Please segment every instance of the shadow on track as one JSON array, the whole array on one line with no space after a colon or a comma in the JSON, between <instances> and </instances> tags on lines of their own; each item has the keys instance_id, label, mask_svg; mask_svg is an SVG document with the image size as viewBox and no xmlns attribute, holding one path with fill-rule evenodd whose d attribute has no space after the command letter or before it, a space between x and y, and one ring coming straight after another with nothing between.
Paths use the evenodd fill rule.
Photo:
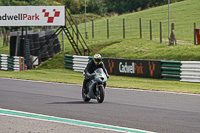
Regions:
<instances>
[{"instance_id":1,"label":"shadow on track","mask_svg":"<svg viewBox=\"0 0 200 133\"><path fill-rule=\"evenodd\" d=\"M69 102L59 102L47 103L50 104L99 104L95 102L91 102L77 101L71 101Z\"/></svg>"}]
</instances>

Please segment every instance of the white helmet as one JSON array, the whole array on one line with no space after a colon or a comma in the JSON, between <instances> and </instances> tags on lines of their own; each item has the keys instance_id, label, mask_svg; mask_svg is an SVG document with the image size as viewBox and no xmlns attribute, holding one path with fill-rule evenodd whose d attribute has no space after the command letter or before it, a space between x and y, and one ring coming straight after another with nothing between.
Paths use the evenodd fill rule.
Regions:
<instances>
[{"instance_id":1,"label":"white helmet","mask_svg":"<svg viewBox=\"0 0 200 133\"><path fill-rule=\"evenodd\" d=\"M101 64L102 60L102 58L100 54L95 54L93 58L95 64L97 65Z\"/></svg>"}]
</instances>

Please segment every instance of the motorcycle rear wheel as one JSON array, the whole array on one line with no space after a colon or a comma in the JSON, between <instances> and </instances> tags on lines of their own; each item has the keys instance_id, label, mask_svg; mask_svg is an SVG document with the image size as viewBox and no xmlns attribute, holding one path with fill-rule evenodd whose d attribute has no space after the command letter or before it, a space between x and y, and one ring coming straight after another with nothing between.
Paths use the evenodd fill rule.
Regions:
<instances>
[{"instance_id":1,"label":"motorcycle rear wheel","mask_svg":"<svg viewBox=\"0 0 200 133\"><path fill-rule=\"evenodd\" d=\"M103 86L99 86L99 92L97 96L97 99L98 103L102 103L104 100L105 95L105 91Z\"/></svg>"},{"instance_id":2,"label":"motorcycle rear wheel","mask_svg":"<svg viewBox=\"0 0 200 133\"><path fill-rule=\"evenodd\" d=\"M82 87L82 98L84 101L85 102L89 102L91 99L87 97L87 95L88 94L84 93L84 89Z\"/></svg>"}]
</instances>

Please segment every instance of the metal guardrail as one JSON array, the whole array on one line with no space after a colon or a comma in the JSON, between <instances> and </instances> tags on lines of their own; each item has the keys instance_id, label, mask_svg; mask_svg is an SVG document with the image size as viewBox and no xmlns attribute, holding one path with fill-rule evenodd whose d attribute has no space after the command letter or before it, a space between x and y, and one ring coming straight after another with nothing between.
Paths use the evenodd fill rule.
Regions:
<instances>
[{"instance_id":1,"label":"metal guardrail","mask_svg":"<svg viewBox=\"0 0 200 133\"><path fill-rule=\"evenodd\" d=\"M89 61L91 57L87 56L70 55L65 55L65 68L75 70L73 71L83 72Z\"/></svg>"},{"instance_id":2,"label":"metal guardrail","mask_svg":"<svg viewBox=\"0 0 200 133\"><path fill-rule=\"evenodd\" d=\"M161 61L161 73L162 79L167 80L173 80L180 81L181 78L180 77L181 69L180 71L181 63L180 61Z\"/></svg>"},{"instance_id":3,"label":"metal guardrail","mask_svg":"<svg viewBox=\"0 0 200 133\"><path fill-rule=\"evenodd\" d=\"M200 82L200 61L161 61L161 67L162 75L162 79L169 80L185 81L188 82Z\"/></svg>"},{"instance_id":4,"label":"metal guardrail","mask_svg":"<svg viewBox=\"0 0 200 133\"><path fill-rule=\"evenodd\" d=\"M68 69L72 69L73 67L73 56L71 55L65 55L65 68Z\"/></svg>"},{"instance_id":5,"label":"metal guardrail","mask_svg":"<svg viewBox=\"0 0 200 133\"><path fill-rule=\"evenodd\" d=\"M159 78L159 79L161 78L160 69L160 61L144 60L128 60L120 59L108 58L104 58L102 59L107 70L109 74L114 75L127 76L140 77ZM75 70L73 71L78 71L83 72L86 67L88 63L93 57L85 56L69 55L65 55L65 68Z\"/></svg>"},{"instance_id":6,"label":"metal guardrail","mask_svg":"<svg viewBox=\"0 0 200 133\"><path fill-rule=\"evenodd\" d=\"M200 82L200 61L161 61L161 78L165 80L186 81L187 82ZM86 56L68 55L65 55L65 68L67 69L71 69L75 71L83 72L90 59L92 59L92 57ZM105 62L105 57L104 60Z\"/></svg>"},{"instance_id":7,"label":"metal guardrail","mask_svg":"<svg viewBox=\"0 0 200 133\"><path fill-rule=\"evenodd\" d=\"M3 54L0 54L0 70L13 71L23 71L25 69L24 64L24 58L19 56L20 57L16 56L11 56Z\"/></svg>"},{"instance_id":8,"label":"metal guardrail","mask_svg":"<svg viewBox=\"0 0 200 133\"><path fill-rule=\"evenodd\" d=\"M180 81L195 82L200 82L200 61L181 61L181 79Z\"/></svg>"}]
</instances>

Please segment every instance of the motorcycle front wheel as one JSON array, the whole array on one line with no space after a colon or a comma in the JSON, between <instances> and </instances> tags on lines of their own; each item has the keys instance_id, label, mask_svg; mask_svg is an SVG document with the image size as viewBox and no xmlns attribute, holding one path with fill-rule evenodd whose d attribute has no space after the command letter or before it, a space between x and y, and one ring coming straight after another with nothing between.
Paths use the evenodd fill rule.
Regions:
<instances>
[{"instance_id":1,"label":"motorcycle front wheel","mask_svg":"<svg viewBox=\"0 0 200 133\"><path fill-rule=\"evenodd\" d=\"M87 97L87 95L88 94L84 93L84 89L82 87L82 98L85 102L89 102L91 99Z\"/></svg>"},{"instance_id":2,"label":"motorcycle front wheel","mask_svg":"<svg viewBox=\"0 0 200 133\"><path fill-rule=\"evenodd\" d=\"M98 103L102 103L104 100L105 94L104 87L103 86L99 86L99 91L97 97L97 99Z\"/></svg>"}]
</instances>

